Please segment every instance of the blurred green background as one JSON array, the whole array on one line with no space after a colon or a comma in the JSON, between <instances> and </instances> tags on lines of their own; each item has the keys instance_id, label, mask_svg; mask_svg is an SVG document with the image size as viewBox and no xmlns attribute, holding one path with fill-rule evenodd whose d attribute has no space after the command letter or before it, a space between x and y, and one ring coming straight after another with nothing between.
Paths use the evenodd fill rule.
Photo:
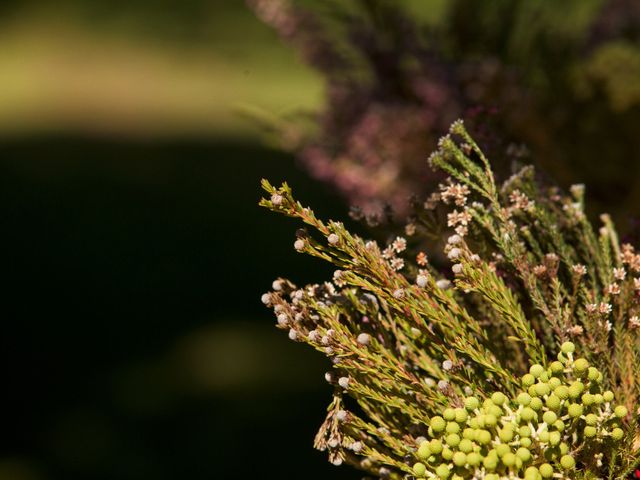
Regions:
<instances>
[{"instance_id":1,"label":"blurred green background","mask_svg":"<svg viewBox=\"0 0 640 480\"><path fill-rule=\"evenodd\" d=\"M321 265L292 252L294 225L257 208L260 177L289 181L323 213L344 214L345 209L330 192L299 171L291 157L264 146L259 129L242 111L285 112L318 104L322 85L268 29L257 21L240 1L161 0L147 1L64 1L2 2L0 27L0 183L5 307L0 335L5 406L1 413L0 476L1 480L293 478L302 470L311 478L354 478L355 473L329 466L324 456L312 449L313 436L322 419L331 388L322 380L327 364L301 345L294 344L274 328L272 315L258 300L277 275L286 273L302 283L322 279L329 273Z\"/></svg>"}]
</instances>

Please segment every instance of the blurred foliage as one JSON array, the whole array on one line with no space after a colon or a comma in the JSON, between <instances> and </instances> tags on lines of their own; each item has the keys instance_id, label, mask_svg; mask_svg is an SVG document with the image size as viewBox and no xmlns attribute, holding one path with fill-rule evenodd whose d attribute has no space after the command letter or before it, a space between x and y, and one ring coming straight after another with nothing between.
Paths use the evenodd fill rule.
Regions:
<instances>
[{"instance_id":1,"label":"blurred foliage","mask_svg":"<svg viewBox=\"0 0 640 480\"><path fill-rule=\"evenodd\" d=\"M501 163L504 174L529 157L562 183L579 180L596 186L595 198L620 214L624 205L637 204L640 199L640 182L636 182L638 161L632 161L640 147L636 127L640 121L638 59L640 52L640 3L626 0L575 0L563 2L533 2L526 0L503 0L492 2L457 0L436 3L435 11L421 6L430 16L416 15L416 4L383 0L307 5L292 1L249 0L257 15L300 53L302 58L324 76L327 93L324 107L316 114L306 117L306 127L294 116L287 129L278 124L285 148L294 151L313 175L338 187L350 202L375 212L383 199L403 213L410 193L426 193L439 179L429 172L424 158L454 118L465 118L490 155Z\"/></svg>"}]
</instances>

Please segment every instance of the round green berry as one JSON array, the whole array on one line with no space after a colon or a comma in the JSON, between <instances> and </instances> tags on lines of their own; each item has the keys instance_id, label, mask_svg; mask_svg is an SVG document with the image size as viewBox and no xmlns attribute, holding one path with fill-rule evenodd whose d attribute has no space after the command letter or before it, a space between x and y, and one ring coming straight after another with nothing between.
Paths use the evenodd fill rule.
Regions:
<instances>
[{"instance_id":1,"label":"round green berry","mask_svg":"<svg viewBox=\"0 0 640 480\"><path fill-rule=\"evenodd\" d=\"M615 416L619 418L625 418L628 413L628 412L627 408L623 405L619 405L615 407L614 412Z\"/></svg>"},{"instance_id":2,"label":"round green berry","mask_svg":"<svg viewBox=\"0 0 640 480\"><path fill-rule=\"evenodd\" d=\"M502 442L508 443L513 440L514 434L513 430L507 429L501 429L499 433L499 437Z\"/></svg>"},{"instance_id":3,"label":"round green berry","mask_svg":"<svg viewBox=\"0 0 640 480\"><path fill-rule=\"evenodd\" d=\"M476 409L478 408L480 403L478 399L475 397L467 397L464 402L464 405L466 409L471 411Z\"/></svg>"},{"instance_id":4,"label":"round green berry","mask_svg":"<svg viewBox=\"0 0 640 480\"><path fill-rule=\"evenodd\" d=\"M459 467L463 466L465 465L467 461L467 457L465 453L459 451L454 453L452 460L455 465Z\"/></svg>"},{"instance_id":5,"label":"round green berry","mask_svg":"<svg viewBox=\"0 0 640 480\"><path fill-rule=\"evenodd\" d=\"M557 410L560 408L561 402L560 398L555 395L556 394L551 394L547 399L545 403L546 403L547 408L551 409L552 410Z\"/></svg>"},{"instance_id":6,"label":"round green berry","mask_svg":"<svg viewBox=\"0 0 640 480\"><path fill-rule=\"evenodd\" d=\"M518 433L520 437L530 437L532 433L530 426L524 425L519 428Z\"/></svg>"},{"instance_id":7,"label":"round green berry","mask_svg":"<svg viewBox=\"0 0 640 480\"><path fill-rule=\"evenodd\" d=\"M528 407L526 407L521 411L520 415L521 419L527 422L531 421L537 416L536 412L532 409Z\"/></svg>"},{"instance_id":8,"label":"round green berry","mask_svg":"<svg viewBox=\"0 0 640 480\"><path fill-rule=\"evenodd\" d=\"M569 455L563 455L560 460L561 467L565 469L565 470L569 470L574 468L575 466L575 461L573 457Z\"/></svg>"},{"instance_id":9,"label":"round green berry","mask_svg":"<svg viewBox=\"0 0 640 480\"><path fill-rule=\"evenodd\" d=\"M439 454L442 452L443 448L442 442L438 439L432 439L429 443L429 448L432 454Z\"/></svg>"},{"instance_id":10,"label":"round green berry","mask_svg":"<svg viewBox=\"0 0 640 480\"><path fill-rule=\"evenodd\" d=\"M585 415L585 423L588 425L594 426L596 425L598 421L598 417L594 414L592 413Z\"/></svg>"},{"instance_id":11,"label":"round green berry","mask_svg":"<svg viewBox=\"0 0 640 480\"><path fill-rule=\"evenodd\" d=\"M550 392L550 388L548 384L546 383L540 382L535 385L535 389L536 393L538 396L542 396L546 395Z\"/></svg>"},{"instance_id":12,"label":"round green berry","mask_svg":"<svg viewBox=\"0 0 640 480\"><path fill-rule=\"evenodd\" d=\"M546 463L540 465L539 470L540 475L544 478L551 478L553 475L553 468L550 464Z\"/></svg>"},{"instance_id":13,"label":"round green berry","mask_svg":"<svg viewBox=\"0 0 640 480\"><path fill-rule=\"evenodd\" d=\"M491 400L494 404L499 406L504 404L506 400L507 400L505 395L500 392L496 392L491 396Z\"/></svg>"},{"instance_id":14,"label":"round green berry","mask_svg":"<svg viewBox=\"0 0 640 480\"><path fill-rule=\"evenodd\" d=\"M448 422L446 426L446 432L449 433L459 433L460 431L460 426L458 423L454 422Z\"/></svg>"},{"instance_id":15,"label":"round green berry","mask_svg":"<svg viewBox=\"0 0 640 480\"><path fill-rule=\"evenodd\" d=\"M566 341L568 342L564 342L561 346L561 351L566 354L575 352L575 346L572 342Z\"/></svg>"},{"instance_id":16,"label":"round green berry","mask_svg":"<svg viewBox=\"0 0 640 480\"><path fill-rule=\"evenodd\" d=\"M436 469L436 475L443 480L448 478L450 474L450 470L448 466L444 464L440 464Z\"/></svg>"},{"instance_id":17,"label":"round green berry","mask_svg":"<svg viewBox=\"0 0 640 480\"><path fill-rule=\"evenodd\" d=\"M498 460L496 456L490 455L491 456L486 456L483 461L483 466L488 470L494 470L496 469L498 464Z\"/></svg>"},{"instance_id":18,"label":"round green berry","mask_svg":"<svg viewBox=\"0 0 640 480\"><path fill-rule=\"evenodd\" d=\"M559 444L561 440L561 436L560 432L556 431L551 431L549 434L549 440L550 445L555 446Z\"/></svg>"},{"instance_id":19,"label":"round green berry","mask_svg":"<svg viewBox=\"0 0 640 480\"><path fill-rule=\"evenodd\" d=\"M552 411L546 411L543 415L543 420L546 424L551 425L557 420L557 414Z\"/></svg>"},{"instance_id":20,"label":"round green berry","mask_svg":"<svg viewBox=\"0 0 640 480\"><path fill-rule=\"evenodd\" d=\"M558 397L559 399L563 400L568 398L569 396L569 390L566 386L562 385L558 385L554 390L554 395Z\"/></svg>"},{"instance_id":21,"label":"round green berry","mask_svg":"<svg viewBox=\"0 0 640 480\"><path fill-rule=\"evenodd\" d=\"M569 450L569 446L565 442L561 442L559 446L559 450L561 454L562 455L566 454Z\"/></svg>"},{"instance_id":22,"label":"round green berry","mask_svg":"<svg viewBox=\"0 0 640 480\"><path fill-rule=\"evenodd\" d=\"M540 398L536 397L534 398L532 398L532 399L529 406L532 409L536 411L538 411L542 408L543 404L542 400Z\"/></svg>"},{"instance_id":23,"label":"round green berry","mask_svg":"<svg viewBox=\"0 0 640 480\"><path fill-rule=\"evenodd\" d=\"M443 416L445 420L450 421L454 420L455 418L455 410L452 408L448 408L443 411Z\"/></svg>"},{"instance_id":24,"label":"round green berry","mask_svg":"<svg viewBox=\"0 0 640 480\"><path fill-rule=\"evenodd\" d=\"M435 416L431 418L430 425L434 432L441 432L445 430L446 424L445 420L440 416Z\"/></svg>"},{"instance_id":25,"label":"round green berry","mask_svg":"<svg viewBox=\"0 0 640 480\"><path fill-rule=\"evenodd\" d=\"M592 405L595 401L594 397L593 395L589 393L584 393L581 398L583 405L588 406Z\"/></svg>"},{"instance_id":26,"label":"round green berry","mask_svg":"<svg viewBox=\"0 0 640 480\"><path fill-rule=\"evenodd\" d=\"M535 382L535 378L533 375L529 374L525 374L522 378L522 382L523 386L527 387L533 385Z\"/></svg>"},{"instance_id":27,"label":"round green berry","mask_svg":"<svg viewBox=\"0 0 640 480\"><path fill-rule=\"evenodd\" d=\"M462 408L456 408L455 411L455 421L459 423L465 423L468 417L468 414L466 410Z\"/></svg>"},{"instance_id":28,"label":"round green berry","mask_svg":"<svg viewBox=\"0 0 640 480\"><path fill-rule=\"evenodd\" d=\"M589 367L589 364L587 360L583 358L578 358L574 363L574 369L575 373L579 375L585 373Z\"/></svg>"},{"instance_id":29,"label":"round green berry","mask_svg":"<svg viewBox=\"0 0 640 480\"><path fill-rule=\"evenodd\" d=\"M587 375L589 380L596 381L597 381L600 375L600 372L594 367L589 367L588 369L588 373Z\"/></svg>"},{"instance_id":30,"label":"round green berry","mask_svg":"<svg viewBox=\"0 0 640 480\"><path fill-rule=\"evenodd\" d=\"M447 435L445 439L446 444L450 446L451 447L457 447L459 444L461 440L458 434L454 433L450 433L452 434Z\"/></svg>"},{"instance_id":31,"label":"round green berry","mask_svg":"<svg viewBox=\"0 0 640 480\"><path fill-rule=\"evenodd\" d=\"M426 465L420 462L418 462L413 465L413 470L414 474L418 477L423 477L426 473Z\"/></svg>"},{"instance_id":32,"label":"round green berry","mask_svg":"<svg viewBox=\"0 0 640 480\"><path fill-rule=\"evenodd\" d=\"M530 447L532 443L532 442L531 438L527 437L524 437L520 439L520 445L526 448Z\"/></svg>"},{"instance_id":33,"label":"round green berry","mask_svg":"<svg viewBox=\"0 0 640 480\"><path fill-rule=\"evenodd\" d=\"M550 364L550 367L549 367L552 373L559 373L563 371L564 369L564 365L559 361L555 361Z\"/></svg>"},{"instance_id":34,"label":"round green berry","mask_svg":"<svg viewBox=\"0 0 640 480\"><path fill-rule=\"evenodd\" d=\"M526 469L524 476L524 480L539 480L541 477L539 472L537 468L533 466L531 466Z\"/></svg>"},{"instance_id":35,"label":"round green berry","mask_svg":"<svg viewBox=\"0 0 640 480\"><path fill-rule=\"evenodd\" d=\"M500 407L496 405L492 405L487 408L487 413L495 416L496 417L502 417L504 413L501 407Z\"/></svg>"},{"instance_id":36,"label":"round green berry","mask_svg":"<svg viewBox=\"0 0 640 480\"><path fill-rule=\"evenodd\" d=\"M532 375L536 378L540 377L545 370L543 366L538 364L535 364L530 367L529 372Z\"/></svg>"},{"instance_id":37,"label":"round green berry","mask_svg":"<svg viewBox=\"0 0 640 480\"><path fill-rule=\"evenodd\" d=\"M441 454L442 458L447 461L450 461L453 457L454 452L452 450L445 446Z\"/></svg>"},{"instance_id":38,"label":"round green berry","mask_svg":"<svg viewBox=\"0 0 640 480\"><path fill-rule=\"evenodd\" d=\"M527 406L530 404L531 400L531 396L528 394L524 392L523 392L518 395L518 396L516 400L518 404L522 405L523 406Z\"/></svg>"},{"instance_id":39,"label":"round green berry","mask_svg":"<svg viewBox=\"0 0 640 480\"><path fill-rule=\"evenodd\" d=\"M617 441L622 439L624 435L624 431L620 428L614 428L611 433L611 436L613 440Z\"/></svg>"},{"instance_id":40,"label":"round green berry","mask_svg":"<svg viewBox=\"0 0 640 480\"><path fill-rule=\"evenodd\" d=\"M478 430L476 433L476 441L481 444L484 445L489 444L491 440L491 435L489 431L485 430Z\"/></svg>"},{"instance_id":41,"label":"round green berry","mask_svg":"<svg viewBox=\"0 0 640 480\"><path fill-rule=\"evenodd\" d=\"M499 444L495 446L495 450L498 456L498 457L502 457L508 453L510 452L510 447L507 445L503 444Z\"/></svg>"},{"instance_id":42,"label":"round green berry","mask_svg":"<svg viewBox=\"0 0 640 480\"><path fill-rule=\"evenodd\" d=\"M465 438L460 441L460 442L458 446L458 449L462 452L466 454L472 452L473 448L473 444L471 440L466 438Z\"/></svg>"},{"instance_id":43,"label":"round green berry","mask_svg":"<svg viewBox=\"0 0 640 480\"><path fill-rule=\"evenodd\" d=\"M598 405L603 403L604 399L602 394L598 393L594 394L594 403Z\"/></svg>"},{"instance_id":44,"label":"round green berry","mask_svg":"<svg viewBox=\"0 0 640 480\"><path fill-rule=\"evenodd\" d=\"M472 428L465 428L463 431L463 438L469 440L474 440L475 438L475 430Z\"/></svg>"},{"instance_id":45,"label":"round green berry","mask_svg":"<svg viewBox=\"0 0 640 480\"><path fill-rule=\"evenodd\" d=\"M588 438L591 438L596 436L597 432L596 428L592 426L585 426L584 431L584 436Z\"/></svg>"},{"instance_id":46,"label":"round green berry","mask_svg":"<svg viewBox=\"0 0 640 480\"><path fill-rule=\"evenodd\" d=\"M575 403L573 403L569 405L568 409L568 413L570 417L576 418L581 416L583 412L583 406L579 404Z\"/></svg>"},{"instance_id":47,"label":"round green berry","mask_svg":"<svg viewBox=\"0 0 640 480\"><path fill-rule=\"evenodd\" d=\"M502 457L502 462L505 466L510 467L514 466L516 462L516 457L513 453L509 452Z\"/></svg>"},{"instance_id":48,"label":"round green berry","mask_svg":"<svg viewBox=\"0 0 640 480\"><path fill-rule=\"evenodd\" d=\"M490 427L492 427L496 425L497 423L497 419L494 415L490 414L488 414L484 416L484 422L485 426Z\"/></svg>"},{"instance_id":49,"label":"round green berry","mask_svg":"<svg viewBox=\"0 0 640 480\"><path fill-rule=\"evenodd\" d=\"M525 462L529 461L531 457L531 453L529 449L522 447L520 447L516 452L517 457L523 461L524 462Z\"/></svg>"},{"instance_id":50,"label":"round green berry","mask_svg":"<svg viewBox=\"0 0 640 480\"><path fill-rule=\"evenodd\" d=\"M562 384L562 381L557 377L554 377L550 378L548 382L547 382L553 391L555 389Z\"/></svg>"},{"instance_id":51,"label":"round green berry","mask_svg":"<svg viewBox=\"0 0 640 480\"><path fill-rule=\"evenodd\" d=\"M549 442L550 434L548 430L542 430L538 435L538 439L542 442L546 443Z\"/></svg>"},{"instance_id":52,"label":"round green berry","mask_svg":"<svg viewBox=\"0 0 640 480\"><path fill-rule=\"evenodd\" d=\"M423 459L424 460L428 459L431 455L432 453L429 448L429 442L427 441L423 441L420 445L417 452L419 458Z\"/></svg>"},{"instance_id":53,"label":"round green berry","mask_svg":"<svg viewBox=\"0 0 640 480\"><path fill-rule=\"evenodd\" d=\"M560 432L564 431L565 428L565 424L562 420L558 419L553 425L555 429L559 431Z\"/></svg>"},{"instance_id":54,"label":"round green berry","mask_svg":"<svg viewBox=\"0 0 640 480\"><path fill-rule=\"evenodd\" d=\"M472 453L467 454L467 461L468 465L472 466L472 467L480 465L482 458L480 454L475 452L470 452Z\"/></svg>"},{"instance_id":55,"label":"round green berry","mask_svg":"<svg viewBox=\"0 0 640 480\"><path fill-rule=\"evenodd\" d=\"M603 393L603 397L604 401L609 402L613 401L614 397L614 395L612 391L606 391Z\"/></svg>"},{"instance_id":56,"label":"round green berry","mask_svg":"<svg viewBox=\"0 0 640 480\"><path fill-rule=\"evenodd\" d=\"M572 398L577 398L581 395L584 390L585 387L583 383L579 381L575 381L570 385L569 390L569 396Z\"/></svg>"}]
</instances>

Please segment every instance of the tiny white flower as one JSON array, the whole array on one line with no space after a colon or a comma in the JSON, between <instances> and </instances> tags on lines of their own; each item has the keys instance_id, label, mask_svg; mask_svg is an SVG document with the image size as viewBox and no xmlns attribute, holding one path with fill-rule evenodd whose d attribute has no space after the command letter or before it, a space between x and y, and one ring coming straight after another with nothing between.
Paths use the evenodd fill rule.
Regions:
<instances>
[{"instance_id":1,"label":"tiny white flower","mask_svg":"<svg viewBox=\"0 0 640 480\"><path fill-rule=\"evenodd\" d=\"M339 410L336 415L336 417L339 421L343 422L342 421L346 420L347 416L347 412L344 410Z\"/></svg>"},{"instance_id":2,"label":"tiny white flower","mask_svg":"<svg viewBox=\"0 0 640 480\"><path fill-rule=\"evenodd\" d=\"M452 269L453 273L458 274L462 273L463 269L463 265L460 263L452 265Z\"/></svg>"},{"instance_id":3,"label":"tiny white flower","mask_svg":"<svg viewBox=\"0 0 640 480\"><path fill-rule=\"evenodd\" d=\"M416 279L416 282L418 286L422 288L426 287L428 280L427 276L425 275L418 275Z\"/></svg>"},{"instance_id":4,"label":"tiny white flower","mask_svg":"<svg viewBox=\"0 0 640 480\"><path fill-rule=\"evenodd\" d=\"M455 259L459 258L461 254L461 252L460 248L455 247L451 249L448 254L448 258L452 260Z\"/></svg>"},{"instance_id":5,"label":"tiny white flower","mask_svg":"<svg viewBox=\"0 0 640 480\"><path fill-rule=\"evenodd\" d=\"M446 371L450 371L453 367L453 362L450 360L446 360L442 362L442 368Z\"/></svg>"},{"instance_id":6,"label":"tiny white flower","mask_svg":"<svg viewBox=\"0 0 640 480\"><path fill-rule=\"evenodd\" d=\"M283 281L278 279L273 281L272 286L273 290L278 291L282 290L283 285Z\"/></svg>"},{"instance_id":7,"label":"tiny white flower","mask_svg":"<svg viewBox=\"0 0 640 480\"><path fill-rule=\"evenodd\" d=\"M348 389L350 380L349 379L348 377L340 377L338 381L338 384L344 389Z\"/></svg>"},{"instance_id":8,"label":"tiny white flower","mask_svg":"<svg viewBox=\"0 0 640 480\"><path fill-rule=\"evenodd\" d=\"M393 292L393 296L398 299L403 298L405 293L403 289L397 289Z\"/></svg>"},{"instance_id":9,"label":"tiny white flower","mask_svg":"<svg viewBox=\"0 0 640 480\"><path fill-rule=\"evenodd\" d=\"M288 317L286 314L282 313L277 316L277 323L281 326L286 326L288 322Z\"/></svg>"},{"instance_id":10,"label":"tiny white flower","mask_svg":"<svg viewBox=\"0 0 640 480\"><path fill-rule=\"evenodd\" d=\"M271 301L271 294L269 293L263 293L261 297L261 302L265 305L269 305Z\"/></svg>"},{"instance_id":11,"label":"tiny white flower","mask_svg":"<svg viewBox=\"0 0 640 480\"><path fill-rule=\"evenodd\" d=\"M334 245L338 243L339 242L339 238L337 234L333 233L329 235L327 239L330 244Z\"/></svg>"},{"instance_id":12,"label":"tiny white flower","mask_svg":"<svg viewBox=\"0 0 640 480\"><path fill-rule=\"evenodd\" d=\"M294 243L294 248L298 251L302 251L305 247L305 241L302 239L297 239Z\"/></svg>"},{"instance_id":13,"label":"tiny white flower","mask_svg":"<svg viewBox=\"0 0 640 480\"><path fill-rule=\"evenodd\" d=\"M357 342L362 345L368 345L370 342L370 335L366 333L360 333L357 338Z\"/></svg>"},{"instance_id":14,"label":"tiny white flower","mask_svg":"<svg viewBox=\"0 0 640 480\"><path fill-rule=\"evenodd\" d=\"M462 241L462 237L461 236L457 234L454 234L450 236L447 241L450 244L457 244L461 242Z\"/></svg>"},{"instance_id":15,"label":"tiny white flower","mask_svg":"<svg viewBox=\"0 0 640 480\"><path fill-rule=\"evenodd\" d=\"M284 199L283 196L277 193L274 193L271 197L271 201L274 205L278 206L281 205Z\"/></svg>"},{"instance_id":16,"label":"tiny white flower","mask_svg":"<svg viewBox=\"0 0 640 480\"><path fill-rule=\"evenodd\" d=\"M332 372L326 372L324 376L326 381L329 383L332 383L333 381L333 376Z\"/></svg>"},{"instance_id":17,"label":"tiny white flower","mask_svg":"<svg viewBox=\"0 0 640 480\"><path fill-rule=\"evenodd\" d=\"M451 283L449 280L445 279L440 279L436 282L436 286L441 289L445 290L451 287Z\"/></svg>"},{"instance_id":18,"label":"tiny white flower","mask_svg":"<svg viewBox=\"0 0 640 480\"><path fill-rule=\"evenodd\" d=\"M449 382L446 380L442 380L438 381L438 388L443 391L448 389L449 385Z\"/></svg>"}]
</instances>

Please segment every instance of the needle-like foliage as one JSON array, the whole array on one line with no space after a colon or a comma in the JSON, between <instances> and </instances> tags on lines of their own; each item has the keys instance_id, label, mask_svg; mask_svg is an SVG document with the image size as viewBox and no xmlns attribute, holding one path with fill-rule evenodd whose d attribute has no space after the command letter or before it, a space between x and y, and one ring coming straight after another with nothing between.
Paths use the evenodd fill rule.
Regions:
<instances>
[{"instance_id":1,"label":"needle-like foliage","mask_svg":"<svg viewBox=\"0 0 640 480\"><path fill-rule=\"evenodd\" d=\"M280 278L262 299L276 314L278 327L287 331L291 340L305 342L332 360L333 368L325 377L335 388L326 419L317 436L314 446L327 451L333 464L348 463L379 478L571 479L624 478L640 463L638 437L640 378L640 257L631 245L621 245L609 217L602 215L602 226L595 231L584 213L584 188L575 185L568 195L538 182L530 166L498 185L488 161L460 122L456 122L430 159L430 165L447 173L450 178L426 201L402 235L383 245L350 233L341 222L319 220L310 209L295 200L287 183L275 188L266 179L262 185L268 195L259 204L278 213L297 218L306 225L296 238L293 248L336 265L333 281L302 287Z\"/></svg>"}]
</instances>

